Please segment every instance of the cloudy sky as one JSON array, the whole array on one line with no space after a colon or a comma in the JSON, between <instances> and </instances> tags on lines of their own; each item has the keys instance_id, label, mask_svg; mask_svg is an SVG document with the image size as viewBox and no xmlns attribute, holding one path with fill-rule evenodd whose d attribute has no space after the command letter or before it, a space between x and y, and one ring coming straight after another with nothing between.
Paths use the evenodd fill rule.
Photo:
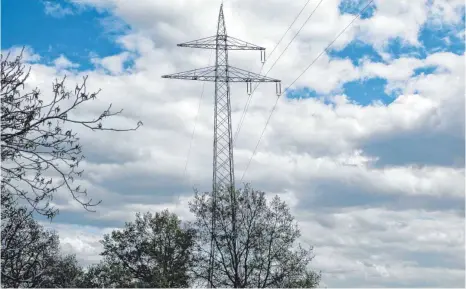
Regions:
<instances>
[{"instance_id":1,"label":"cloudy sky","mask_svg":"<svg viewBox=\"0 0 466 289\"><path fill-rule=\"evenodd\" d=\"M465 287L465 252L464 248L465 78L464 46L465 8L463 0L377 0L306 71L302 73L351 21L368 0L263 0L230 0L223 3L228 34L267 48L269 56L261 72L282 80L283 88L293 85L278 101L270 122L247 171L247 166L277 98L274 84L261 84L253 95L234 147L236 183L250 182L254 188L279 195L289 203L302 231L302 242L314 246L316 255L312 266L323 273L322 286L335 287L404 286ZM53 199L61 214L52 222L43 224L59 231L64 252L76 253L83 265L98 262L102 235L132 220L136 212L156 211L169 208L188 220L191 216L186 206L194 186L203 191L211 188L213 120L213 83L161 79L162 75L213 65L212 51L175 47L179 43L214 35L220 0L83 0L55 1L3 0L2 5L2 50L16 51L26 45L25 57L33 68L28 87L41 87L46 98L53 79L67 74L70 89L85 75L89 75L89 90L102 89L100 98L76 113L78 117L97 115L111 102L116 109L124 108L123 115L107 123L118 127L130 126L141 120L145 125L134 133L99 133L79 129L86 157L83 168L87 171L82 180L92 198L103 200L96 213L89 213L72 201L69 194L61 192ZM230 52L230 65L258 73L262 68L259 52ZM247 98L245 83L231 86L233 128L236 132ZM307 6L274 52L270 53L307 1ZM195 122L196 128L188 162L187 158ZM287 46L305 22L292 44Z\"/></svg>"}]
</instances>

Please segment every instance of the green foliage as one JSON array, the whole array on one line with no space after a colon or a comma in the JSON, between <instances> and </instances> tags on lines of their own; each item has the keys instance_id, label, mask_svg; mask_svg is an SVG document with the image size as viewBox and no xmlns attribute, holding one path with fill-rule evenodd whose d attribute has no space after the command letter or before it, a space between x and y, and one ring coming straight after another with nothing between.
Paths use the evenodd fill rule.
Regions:
<instances>
[{"instance_id":1,"label":"green foliage","mask_svg":"<svg viewBox=\"0 0 466 289\"><path fill-rule=\"evenodd\" d=\"M137 285L137 283L132 280L132 275L128 273L126 269L120 264L110 264L103 262L98 263L100 264L93 265L88 267L86 271L78 281L77 283L77 287L82 288L123 288L142 287Z\"/></svg>"},{"instance_id":2,"label":"green foliage","mask_svg":"<svg viewBox=\"0 0 466 289\"><path fill-rule=\"evenodd\" d=\"M111 287L118 288L155 287L161 288L188 287L197 284L206 287L210 268L209 255L212 218L215 218L217 233L214 241L216 256L214 262L213 287L308 288L317 287L321 276L308 268L313 257L311 248L302 248L297 242L300 232L286 204L276 197L267 203L264 193L247 187L232 194L224 190L218 194L216 210L213 215L210 193L196 194L190 207L196 218L194 222L183 225L176 215L165 211L153 215L149 213L142 215L138 213L134 222L128 222L123 229L114 231L103 237L103 260L99 263L82 270L74 256L61 256L59 249L58 234L45 230L33 219L30 211L23 207L18 206L12 195L2 194L2 287L70 287L93 288ZM231 205L236 202L236 211Z\"/></svg>"},{"instance_id":3,"label":"green foliage","mask_svg":"<svg viewBox=\"0 0 466 289\"><path fill-rule=\"evenodd\" d=\"M2 210L1 215L2 221L1 225L2 229L1 236L1 283L2 287L22 287L26 288L41 287L75 287L75 281L82 274L81 269L74 256L61 256L59 248L59 240L58 235L54 232L46 230L33 219L31 212L24 207L19 206L10 194L2 194Z\"/></svg>"},{"instance_id":4,"label":"green foliage","mask_svg":"<svg viewBox=\"0 0 466 289\"><path fill-rule=\"evenodd\" d=\"M78 284L80 278L82 277L83 273L82 269L74 255L69 255L65 256L57 255L54 262L54 266L51 267L50 270L49 278L47 278L41 283L40 287L45 288L62 288L79 287Z\"/></svg>"},{"instance_id":5,"label":"green foliage","mask_svg":"<svg viewBox=\"0 0 466 289\"><path fill-rule=\"evenodd\" d=\"M124 230L117 230L105 236L102 242L104 249L101 255L105 257L102 263L90 269L87 279L91 280L90 284L108 286L123 287L157 287L161 288L178 287L188 287L190 279L189 273L192 265L192 253L194 232L190 229L181 227L181 222L176 215L164 211L154 215L147 213L143 215L137 213L135 222L126 223Z\"/></svg>"}]
</instances>

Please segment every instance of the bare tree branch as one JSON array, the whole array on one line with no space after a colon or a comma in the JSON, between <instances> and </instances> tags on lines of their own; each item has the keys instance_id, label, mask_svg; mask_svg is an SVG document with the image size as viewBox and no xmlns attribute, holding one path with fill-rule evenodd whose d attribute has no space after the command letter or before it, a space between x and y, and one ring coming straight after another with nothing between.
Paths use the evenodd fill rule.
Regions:
<instances>
[{"instance_id":1,"label":"bare tree branch","mask_svg":"<svg viewBox=\"0 0 466 289\"><path fill-rule=\"evenodd\" d=\"M83 171L78 169L80 163L84 157L78 136L70 127L80 125L93 131L136 131L143 123L139 121L133 128L118 128L108 127L103 124L105 120L121 114L122 110L113 112L111 103L100 115L90 119L78 119L72 116L73 112L85 103L96 99L100 91L94 92L88 92L86 87L87 77L71 91L65 88L66 76L61 80L54 80L52 90L53 96L50 101L44 101L39 90L35 89L29 92L24 91L26 81L29 76L30 69L26 71L22 61L22 53L13 60L9 59L10 55L1 56L1 150L2 172L1 191L11 193L27 201L34 211L52 218L59 212L50 203L58 189L65 189L71 194L72 198L83 206L86 210L91 211L100 201L95 202L87 197L87 191L79 186L73 186L73 182L82 175Z\"/></svg>"},{"instance_id":2,"label":"bare tree branch","mask_svg":"<svg viewBox=\"0 0 466 289\"><path fill-rule=\"evenodd\" d=\"M195 266L193 270L196 279L204 280L204 287L208 283L209 261L209 247L211 232L212 217L216 216L215 242L216 254L214 262L213 287L232 287L236 288L253 287L257 288L316 287L319 283L320 275L312 271L308 267L313 257L311 248L306 250L298 246L296 242L300 235L299 229L286 204L276 197L268 204L264 192L256 191L247 186L243 189L236 191L236 198L232 198L230 192L222 190L217 193L216 213L214 212L210 200L210 193L195 193L195 198L190 204L191 211L196 217L192 225L197 233L196 245L194 253ZM231 221L233 200L236 199L236 207L237 221L234 227ZM233 246L236 239L237 245Z\"/></svg>"}]
</instances>

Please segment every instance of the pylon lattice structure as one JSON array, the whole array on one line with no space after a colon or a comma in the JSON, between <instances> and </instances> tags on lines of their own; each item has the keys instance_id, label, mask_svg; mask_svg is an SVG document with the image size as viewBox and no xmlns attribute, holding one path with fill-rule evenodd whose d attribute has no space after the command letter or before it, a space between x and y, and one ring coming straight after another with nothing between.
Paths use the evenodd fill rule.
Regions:
<instances>
[{"instance_id":1,"label":"pylon lattice structure","mask_svg":"<svg viewBox=\"0 0 466 289\"><path fill-rule=\"evenodd\" d=\"M216 49L216 61L215 66L208 67L167 75L163 75L162 78L168 78L186 80L211 81L215 83L214 122L214 136L213 149L212 212L216 212L216 205L217 193L222 190L228 191L232 195L233 209L232 216L235 218L235 207L236 201L234 190L234 169L233 148L231 115L230 92L230 82L247 82L247 93L250 94L252 89L252 82L276 82L276 94L281 95L281 81L237 68L228 65L228 50L259 50L261 53L261 60L265 63L265 48L249 43L227 35L222 3L220 7L217 28L217 35L179 44L177 46L182 47L208 49ZM210 257L212 263L214 258L215 222L215 217L213 214L212 223L212 239ZM210 285L212 285L212 276L213 272L209 272L209 277ZM235 219L231 221L234 228L236 219ZM213 270L213 262L211 268Z\"/></svg>"}]
</instances>

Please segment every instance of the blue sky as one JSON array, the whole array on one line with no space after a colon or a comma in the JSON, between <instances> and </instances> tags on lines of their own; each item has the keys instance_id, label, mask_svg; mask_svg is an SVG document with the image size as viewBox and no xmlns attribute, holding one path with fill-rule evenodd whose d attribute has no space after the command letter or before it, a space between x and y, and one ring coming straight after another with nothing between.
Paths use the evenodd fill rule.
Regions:
<instances>
[{"instance_id":1,"label":"blue sky","mask_svg":"<svg viewBox=\"0 0 466 289\"><path fill-rule=\"evenodd\" d=\"M78 70L85 70L92 69L91 57L97 56L102 57L114 55L123 51L120 45L115 42L116 37L125 33L130 28L118 18L111 15L108 11L85 7L77 8L66 1L52 1L61 5L61 11L73 11L68 14L52 11L47 13L47 7L53 7L47 1L5 0L2 4L2 26L9 28L2 31L2 49L24 45L33 47L34 51L42 57L41 63L49 63L64 53L74 63L79 63ZM458 28L446 25L440 28L429 24L424 24L418 36L418 40L422 45L417 47L405 44L399 38L391 39L386 43L384 51L389 53L392 57L397 58L408 55L413 55L417 58L423 59L431 53L441 51L452 52L459 55L463 54L465 50L464 39L456 37L453 32ZM387 105L396 98L397 93L385 93L386 80L379 78L372 78L347 82L339 89L352 100L362 105L368 105L378 100ZM355 40L340 50L330 49L329 55L335 59L350 59L355 66L359 65L361 60L368 59L374 62L384 62L380 54L370 45L358 40ZM293 92L289 91L287 96L291 98L301 97L320 97L326 95L316 92L311 88L307 88L303 91ZM357 5L350 5L342 2L339 7L341 13L353 14L360 9L363 1ZM372 5L360 18L365 19L373 16L376 8ZM434 72L432 68L416 70L426 74ZM465 24L463 14L461 26Z\"/></svg>"},{"instance_id":2,"label":"blue sky","mask_svg":"<svg viewBox=\"0 0 466 289\"><path fill-rule=\"evenodd\" d=\"M429 54L441 51L454 53L460 55L464 54L465 48L465 40L454 35L456 31L465 25L465 17L463 12L462 21L458 26L445 25L440 27L427 23L423 25L418 35L418 40L421 45L415 46L403 43L399 38L389 39L386 43L383 52L387 52L392 58L399 58L405 56L413 56L419 59L425 59ZM385 104L389 104L396 98L397 94L385 92L386 80L379 78L372 78L370 79L358 80L345 83L342 88L342 92L347 95L350 99L362 105L366 105L376 101L380 101ZM340 50L336 50L331 48L328 54L334 59L350 59L354 66L359 66L362 60L368 59L374 62L378 62L387 63L372 45L354 39L351 43ZM341 3L339 7L342 13L354 14L362 8L363 1L359 1L358 5ZM297 93L289 92L289 97L318 97L323 95L315 92L312 88L307 88L303 91ZM375 8L372 4L361 17L363 19L371 18L375 12ZM431 67L418 69L417 73L431 74L435 70Z\"/></svg>"},{"instance_id":3,"label":"blue sky","mask_svg":"<svg viewBox=\"0 0 466 289\"><path fill-rule=\"evenodd\" d=\"M464 270L464 248L458 245L464 236L464 113L464 69L458 59L464 62L465 44L459 35L464 35L464 6L455 5L462 13L461 21L453 25L428 20L422 23L416 23L420 9L410 1L391 3L376 1L381 8L373 6L361 17L367 21L379 17L390 24L380 27L380 36L402 17L408 31L415 29L419 45L409 44L403 31L391 30L396 36L373 41L358 34L340 49L331 49L328 53L331 62L318 61L300 84L281 99L246 177L262 189L279 194L293 205L293 211L302 226L304 238L316 246L316 266L325 272L324 281L326 286L423 286L435 279L436 284L458 285ZM52 63L62 55L79 66L68 72L70 81L79 81L79 72L86 72L103 89L100 101L114 103L114 108L124 108L123 122L142 120L145 127L133 134L102 134L83 132L81 136L88 162L85 177L94 199L104 199L96 214L85 213L62 195L55 198L63 207L58 218L48 225L59 230L63 242L84 261L99 255L98 241L105 230L120 226L138 211L157 210L165 206L186 215L185 199L192 194L190 183L198 183L209 189L211 180L212 110L212 85L207 85L187 173L183 173L202 84L162 80L159 75L191 69L209 60L197 50L184 51L175 44L209 36L214 29L218 7L208 7L203 1L187 1L177 7L175 2L151 0L139 2L86 0L87 5L75 5L68 1L2 0L2 51L15 47L27 46L42 58L32 66L37 72L37 86L58 74ZM226 4L227 26L240 32L236 37L261 45L254 37L262 36L272 43L279 39L289 24L277 21L277 29L267 29L268 15L284 15L284 19L292 19L302 6L298 1L285 5L278 0L263 6L261 1L230 0L241 4ZM290 81L301 72L295 68L302 64L305 68L336 35L331 29L318 31L304 29L302 38L298 36L286 55L268 76ZM237 178L241 176L276 98L267 94L269 87L263 84L261 93L255 94L235 149L235 166ZM366 1L342 0L322 4L309 24L346 26L347 22L340 14L354 14ZM134 69L118 75L95 66L94 59L119 65L118 60L104 58L130 51L134 62L123 61L122 65L134 65ZM240 85L232 90L234 105L243 108L245 94ZM371 64L374 72L367 78L361 72ZM411 60L404 66L395 66L400 58ZM312 2L302 16L306 17L316 3ZM411 14L398 17L392 9L399 13L409 10ZM352 63L341 70L341 59ZM233 26L239 18L249 24ZM309 39L324 39L309 46ZM347 95L348 103L335 96ZM331 272L344 272L335 279ZM391 278L384 277L384 270L390 272ZM290 32L285 43L295 34ZM375 28L364 26L367 32ZM422 65L412 64L421 59Z\"/></svg>"},{"instance_id":4,"label":"blue sky","mask_svg":"<svg viewBox=\"0 0 466 289\"><path fill-rule=\"evenodd\" d=\"M89 8L78 9L66 1L52 1L62 5L62 9L71 9L74 13L63 15L58 12L46 13L47 1L11 0L2 1L2 27L9 27L2 30L2 49L7 49L13 46L31 46L42 58L41 63L49 63L63 54L71 61L80 65L78 69L85 70L93 68L89 56L98 56L103 57L117 54L123 50L115 42L115 36L123 31L125 27L121 27L121 31L114 31L109 28L111 21L116 21L107 12Z\"/></svg>"}]
</instances>

